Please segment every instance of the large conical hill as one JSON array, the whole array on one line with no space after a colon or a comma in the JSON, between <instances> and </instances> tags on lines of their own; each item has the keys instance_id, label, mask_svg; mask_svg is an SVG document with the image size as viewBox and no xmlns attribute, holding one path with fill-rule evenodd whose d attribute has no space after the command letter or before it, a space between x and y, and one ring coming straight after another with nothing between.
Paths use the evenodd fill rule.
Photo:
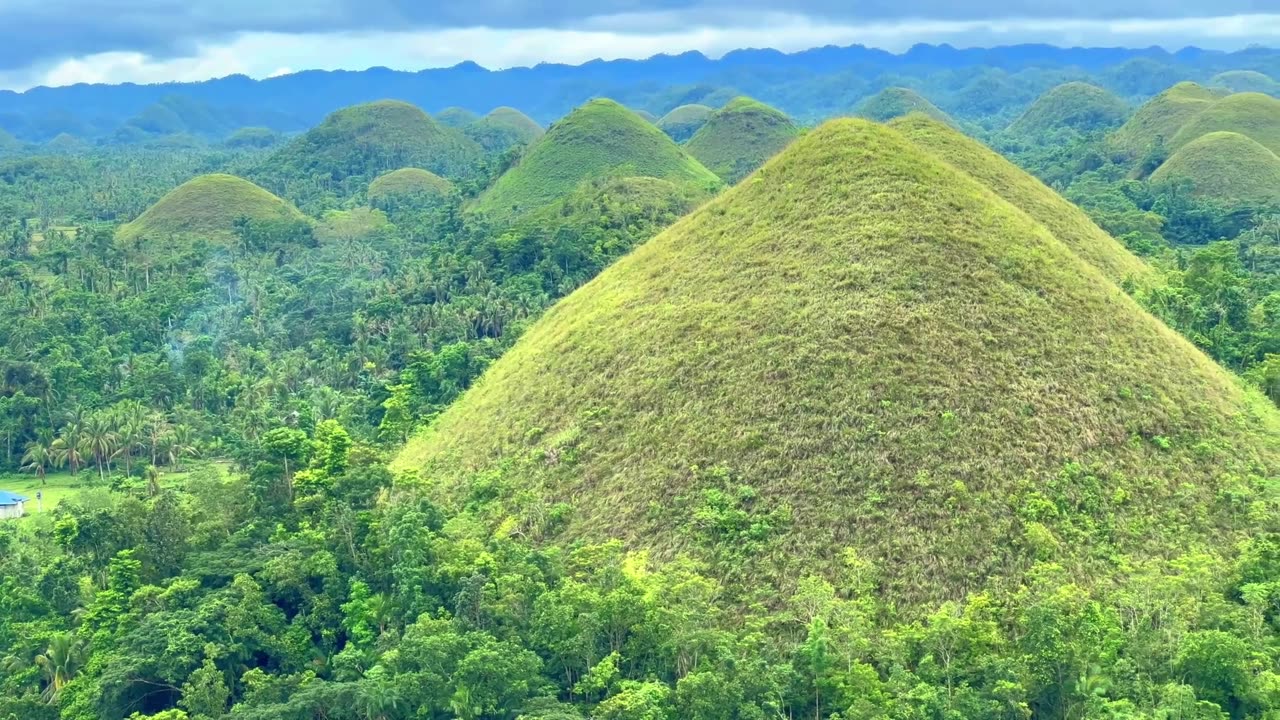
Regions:
<instances>
[{"instance_id":1,"label":"large conical hill","mask_svg":"<svg viewBox=\"0 0 1280 720\"><path fill-rule=\"evenodd\" d=\"M1104 89L1082 82L1070 82L1053 88L1038 98L1006 131L1009 135L1036 138L1065 129L1087 134L1115 128L1124 122L1128 113L1128 107L1122 100Z\"/></svg>"},{"instance_id":2,"label":"large conical hill","mask_svg":"<svg viewBox=\"0 0 1280 720\"><path fill-rule=\"evenodd\" d=\"M1191 82L1181 82L1153 98L1138 109L1111 137L1113 145L1122 153L1134 158L1139 158L1159 142L1169 143L1184 125L1201 112L1210 107L1222 97L1222 93Z\"/></svg>"},{"instance_id":3,"label":"large conical hill","mask_svg":"<svg viewBox=\"0 0 1280 720\"><path fill-rule=\"evenodd\" d=\"M682 143L690 139L711 117L715 113L715 109L705 105L697 104L686 104L675 108L658 120L657 126L665 132L677 142Z\"/></svg>"},{"instance_id":4,"label":"large conical hill","mask_svg":"<svg viewBox=\"0 0 1280 720\"><path fill-rule=\"evenodd\" d=\"M1213 77L1209 84L1213 87L1223 88L1233 93L1258 92L1280 97L1280 82L1261 72L1249 70L1236 70L1221 73Z\"/></svg>"},{"instance_id":5,"label":"large conical hill","mask_svg":"<svg viewBox=\"0 0 1280 720\"><path fill-rule=\"evenodd\" d=\"M581 183L605 177L654 177L711 191L720 185L719 179L656 127L612 100L598 99L583 105L555 124L529 148L518 164L503 174L479 200L475 208L501 220L511 220L564 198Z\"/></svg>"},{"instance_id":6,"label":"large conical hill","mask_svg":"<svg viewBox=\"0 0 1280 720\"><path fill-rule=\"evenodd\" d=\"M920 113L915 113L893 121L889 124L922 148L982 183L1051 231L1055 237L1117 284L1148 286L1156 280L1152 268L1098 226L1077 206L1066 200L1040 181L996 152L951 127Z\"/></svg>"},{"instance_id":7,"label":"large conical hill","mask_svg":"<svg viewBox=\"0 0 1280 720\"><path fill-rule=\"evenodd\" d=\"M1170 143L1170 148L1175 151L1199 137L1215 132L1234 132L1250 137L1273 152L1280 153L1280 100L1260 93L1240 93L1231 95L1218 101L1191 119L1181 127Z\"/></svg>"},{"instance_id":8,"label":"large conical hill","mask_svg":"<svg viewBox=\"0 0 1280 720\"><path fill-rule=\"evenodd\" d=\"M237 221L241 218L262 222L279 221L305 221L304 216L292 205L249 181L228 174L211 174L194 178L168 193L134 220L118 229L117 238L123 241L143 239L159 242L176 237L223 242L233 241Z\"/></svg>"},{"instance_id":9,"label":"large conical hill","mask_svg":"<svg viewBox=\"0 0 1280 720\"><path fill-rule=\"evenodd\" d=\"M890 87L860 101L854 108L854 114L859 117L870 119L879 122L885 122L917 111L940 121L954 126L955 122L949 115L914 90L898 87Z\"/></svg>"},{"instance_id":10,"label":"large conical hill","mask_svg":"<svg viewBox=\"0 0 1280 720\"><path fill-rule=\"evenodd\" d=\"M1152 174L1151 181L1158 183L1189 181L1192 185L1194 194L1200 197L1238 206L1243 203L1280 204L1280 157L1250 137L1232 132L1212 132L1191 141L1176 152Z\"/></svg>"},{"instance_id":11,"label":"large conical hill","mask_svg":"<svg viewBox=\"0 0 1280 720\"><path fill-rule=\"evenodd\" d=\"M905 608L993 585L1011 586L1036 560L1058 561L1083 578L1103 578L1126 553L1144 557L1204 548L1228 550L1253 527L1239 500L1262 500L1280 465L1280 422L1274 408L1137 305L1104 275L1019 208L893 129L860 120L837 120L808 134L743 182L641 246L552 308L461 398L406 447L393 466L416 471L440 501L489 508L494 520L532 537L619 539L664 557L691 552L749 588L767 588L835 567L847 547L878 569L882 593Z\"/></svg>"},{"instance_id":12,"label":"large conical hill","mask_svg":"<svg viewBox=\"0 0 1280 720\"><path fill-rule=\"evenodd\" d=\"M539 124L520 111L509 107L500 107L466 126L463 130L465 134L490 153L502 153L513 147L529 145L542 136L545 131Z\"/></svg>"},{"instance_id":13,"label":"large conical hill","mask_svg":"<svg viewBox=\"0 0 1280 720\"><path fill-rule=\"evenodd\" d=\"M739 97L714 113L685 146L688 153L730 185L738 182L790 144L801 132L788 116L775 108L746 97Z\"/></svg>"},{"instance_id":14,"label":"large conical hill","mask_svg":"<svg viewBox=\"0 0 1280 720\"><path fill-rule=\"evenodd\" d=\"M318 126L291 141L268 158L257 173L270 186L284 185L291 181L311 181L316 179L341 181L354 177L363 178L366 182L383 173L403 167L420 167L445 177L467 177L478 171L483 152L479 146L456 129L443 126L417 107L400 101L386 100L341 109L331 114Z\"/></svg>"},{"instance_id":15,"label":"large conical hill","mask_svg":"<svg viewBox=\"0 0 1280 720\"><path fill-rule=\"evenodd\" d=\"M380 176L371 183L367 191L367 198L374 207L387 208L419 206L432 206L446 203L457 194L455 186L447 180L421 168L403 168Z\"/></svg>"}]
</instances>

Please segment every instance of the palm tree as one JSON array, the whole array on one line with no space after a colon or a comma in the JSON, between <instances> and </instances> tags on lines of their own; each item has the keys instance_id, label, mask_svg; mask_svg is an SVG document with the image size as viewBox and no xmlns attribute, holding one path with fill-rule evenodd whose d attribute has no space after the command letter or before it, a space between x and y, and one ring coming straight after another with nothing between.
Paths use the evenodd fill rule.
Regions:
<instances>
[{"instance_id":1,"label":"palm tree","mask_svg":"<svg viewBox=\"0 0 1280 720\"><path fill-rule=\"evenodd\" d=\"M170 464L176 471L181 472L181 462L184 457L199 457L199 452L192 428L184 423L174 426L166 447L166 453Z\"/></svg>"},{"instance_id":2,"label":"palm tree","mask_svg":"<svg viewBox=\"0 0 1280 720\"><path fill-rule=\"evenodd\" d=\"M154 465L148 465L143 472L148 484L149 497L156 497L160 492L159 479L161 475L159 468Z\"/></svg>"},{"instance_id":3,"label":"palm tree","mask_svg":"<svg viewBox=\"0 0 1280 720\"><path fill-rule=\"evenodd\" d=\"M115 450L115 435L112 431L110 423L106 417L101 415L97 415L90 418L85 424L84 431L85 441L90 453L93 457L101 480L105 480L104 463L109 467L109 461Z\"/></svg>"},{"instance_id":4,"label":"palm tree","mask_svg":"<svg viewBox=\"0 0 1280 720\"><path fill-rule=\"evenodd\" d=\"M54 440L51 447L60 463L69 465L72 476L77 474L84 460L82 453L84 446L83 435L81 427L78 423L67 423L59 432L58 438Z\"/></svg>"},{"instance_id":5,"label":"palm tree","mask_svg":"<svg viewBox=\"0 0 1280 720\"><path fill-rule=\"evenodd\" d=\"M77 675L85 658L85 645L69 633L59 633L51 636L49 645L43 654L36 656L35 663L41 670L47 684L44 693L45 701L54 702L64 686Z\"/></svg>"},{"instance_id":6,"label":"palm tree","mask_svg":"<svg viewBox=\"0 0 1280 720\"><path fill-rule=\"evenodd\" d=\"M159 413L153 413L147 419L143 427L146 444L150 452L152 467L157 464L161 450L172 430L171 426L163 414Z\"/></svg>"},{"instance_id":7,"label":"palm tree","mask_svg":"<svg viewBox=\"0 0 1280 720\"><path fill-rule=\"evenodd\" d=\"M21 459L22 465L21 470L34 472L40 480L42 485L46 482L46 470L54 465L55 454L49 445L40 441L32 441L27 444L24 454Z\"/></svg>"}]
</instances>

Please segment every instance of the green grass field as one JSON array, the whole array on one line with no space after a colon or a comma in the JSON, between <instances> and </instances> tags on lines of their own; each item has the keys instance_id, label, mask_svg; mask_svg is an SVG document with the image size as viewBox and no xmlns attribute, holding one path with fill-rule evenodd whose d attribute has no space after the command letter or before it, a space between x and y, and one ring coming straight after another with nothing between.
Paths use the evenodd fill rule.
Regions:
<instances>
[{"instance_id":1,"label":"green grass field","mask_svg":"<svg viewBox=\"0 0 1280 720\"><path fill-rule=\"evenodd\" d=\"M47 474L44 483L32 474L0 472L0 489L18 493L29 498L26 509L28 517L50 512L63 500L76 497L86 492L109 487L109 480L103 483L93 469L89 468L75 476L65 470ZM165 472L160 479L162 487L175 487L181 485L196 469L214 467L225 474L231 465L223 461L207 461L187 464L182 472ZM36 500L36 492L41 492L44 496L39 504Z\"/></svg>"}]
</instances>

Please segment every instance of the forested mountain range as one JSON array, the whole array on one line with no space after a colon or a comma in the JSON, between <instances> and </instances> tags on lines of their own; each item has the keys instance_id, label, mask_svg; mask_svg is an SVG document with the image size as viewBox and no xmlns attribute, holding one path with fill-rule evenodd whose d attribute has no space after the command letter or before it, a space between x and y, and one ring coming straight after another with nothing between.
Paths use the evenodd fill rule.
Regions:
<instances>
[{"instance_id":1,"label":"forested mountain range","mask_svg":"<svg viewBox=\"0 0 1280 720\"><path fill-rule=\"evenodd\" d=\"M715 60L696 52L638 60L595 61L576 66L555 64L491 71L472 63L413 72L374 68L362 71L309 71L261 80L235 76L195 83L88 85L0 92L0 127L25 141L43 143L63 133L106 142L135 142L149 130L181 128L180 132L219 139L238 127L263 125L281 131L296 131L317 123L324 115L345 106L387 98L406 100L432 113L457 106L482 114L502 105L514 106L545 125L591 97L604 96L659 116L679 105L718 98L717 107L738 94L754 96L806 122L848 111L859 100L892 85L915 87L949 113L969 117L1027 104L1045 90L1067 80L1090 80L1126 98L1150 96L1180 80L1207 81L1223 71L1256 71L1272 77L1280 74L1280 52L1262 48L1230 52L1195 49L1058 48L1046 45L1022 45L987 49L921 45L899 54L856 45L849 47L826 47L789 54L773 50L737 50Z\"/></svg>"}]
</instances>

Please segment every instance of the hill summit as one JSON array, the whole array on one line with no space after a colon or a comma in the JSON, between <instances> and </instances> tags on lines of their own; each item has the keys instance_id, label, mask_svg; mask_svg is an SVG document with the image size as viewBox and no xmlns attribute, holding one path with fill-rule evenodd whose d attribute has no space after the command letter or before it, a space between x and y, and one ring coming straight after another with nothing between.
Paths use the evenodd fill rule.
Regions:
<instances>
[{"instance_id":1,"label":"hill summit","mask_svg":"<svg viewBox=\"0 0 1280 720\"><path fill-rule=\"evenodd\" d=\"M890 87L860 101L854 109L854 115L880 122L885 122L915 112L919 112L950 125L955 125L954 120L946 113L914 90L898 87Z\"/></svg>"},{"instance_id":2,"label":"hill summit","mask_svg":"<svg viewBox=\"0 0 1280 720\"><path fill-rule=\"evenodd\" d=\"M155 241L172 237L200 238L226 243L234 238L236 223L241 217L256 221L305 221L304 216L290 204L247 180L227 174L209 174L192 179L168 193L134 220L118 229L117 238L124 241L146 238Z\"/></svg>"},{"instance_id":3,"label":"hill summit","mask_svg":"<svg viewBox=\"0 0 1280 720\"><path fill-rule=\"evenodd\" d=\"M1243 203L1280 203L1280 157L1250 137L1234 132L1211 132L1190 142L1176 152L1152 174L1151 180L1158 183L1184 180L1192 182L1194 195L1236 205Z\"/></svg>"},{"instance_id":4,"label":"hill summit","mask_svg":"<svg viewBox=\"0 0 1280 720\"><path fill-rule=\"evenodd\" d=\"M754 588L833 568L845 547L879 567L885 596L906 606L1012 582L1038 558L1097 575L1124 553L1153 554L1201 546L1230 547L1250 526L1228 488L1255 494L1280 467L1280 420L1273 409L1155 318L1025 212L891 128L848 118L830 122L799 140L755 174L625 257L551 309L455 404L404 449L394 467L419 470L443 498L460 503L493 499L495 512L515 514L530 535L547 531L550 504L572 503L566 537L622 539L662 556L693 552L724 573L749 574Z\"/></svg>"},{"instance_id":5,"label":"hill summit","mask_svg":"<svg viewBox=\"0 0 1280 720\"><path fill-rule=\"evenodd\" d=\"M1223 98L1197 114L1182 126L1170 142L1170 148L1175 150L1202 136L1215 132L1232 132L1241 134L1249 137L1276 153L1280 153L1280 100L1261 93L1238 93Z\"/></svg>"},{"instance_id":6,"label":"hill summit","mask_svg":"<svg viewBox=\"0 0 1280 720\"><path fill-rule=\"evenodd\" d=\"M1201 112L1210 107L1222 97L1222 93L1191 82L1181 82L1161 93L1140 107L1110 138L1117 149L1133 158L1138 158L1160 143L1168 143L1183 126Z\"/></svg>"},{"instance_id":7,"label":"hill summit","mask_svg":"<svg viewBox=\"0 0 1280 720\"><path fill-rule=\"evenodd\" d=\"M1037 137L1065 129L1085 134L1111 129L1122 124L1128 113L1128 108L1122 100L1104 89L1082 82L1070 82L1053 88L1038 98L1006 131L1011 135Z\"/></svg>"},{"instance_id":8,"label":"hill summit","mask_svg":"<svg viewBox=\"0 0 1280 720\"><path fill-rule=\"evenodd\" d=\"M465 134L490 153L501 153L513 147L529 145L543 135L545 131L539 124L520 111L509 107L500 107L466 126L463 130Z\"/></svg>"},{"instance_id":9,"label":"hill summit","mask_svg":"<svg viewBox=\"0 0 1280 720\"><path fill-rule=\"evenodd\" d=\"M690 139L711 117L715 113L715 109L705 105L697 104L686 104L675 108L658 120L657 126L665 132L677 142L682 143Z\"/></svg>"},{"instance_id":10,"label":"hill summit","mask_svg":"<svg viewBox=\"0 0 1280 720\"><path fill-rule=\"evenodd\" d=\"M583 105L555 124L529 148L518 164L502 175L480 199L475 208L501 219L513 219L564 198L583 182L608 177L654 177L711 191L720 185L719 179L651 123L612 100L598 99Z\"/></svg>"},{"instance_id":11,"label":"hill summit","mask_svg":"<svg viewBox=\"0 0 1280 720\"><path fill-rule=\"evenodd\" d=\"M420 167L446 177L466 177L477 171L483 153L480 147L457 130L443 126L413 105L392 99L345 108L332 113L318 126L290 142L269 157L257 173L272 186L283 185L292 180L308 181L318 177L339 182L354 177L367 181L385 172L404 167Z\"/></svg>"},{"instance_id":12,"label":"hill summit","mask_svg":"<svg viewBox=\"0 0 1280 720\"><path fill-rule=\"evenodd\" d=\"M685 150L727 183L733 184L745 177L792 142L799 133L799 129L786 114L768 105L746 97L739 97L711 115L708 120L687 143Z\"/></svg>"}]
</instances>

